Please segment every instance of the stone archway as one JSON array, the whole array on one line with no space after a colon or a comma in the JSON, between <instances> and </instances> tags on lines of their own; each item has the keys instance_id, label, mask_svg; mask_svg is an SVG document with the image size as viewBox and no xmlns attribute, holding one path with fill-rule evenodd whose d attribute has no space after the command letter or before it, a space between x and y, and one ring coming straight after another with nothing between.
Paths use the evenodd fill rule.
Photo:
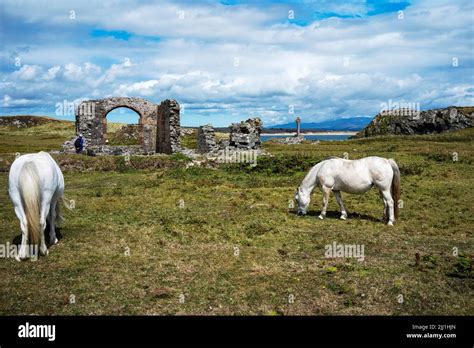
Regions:
<instances>
[{"instance_id":1,"label":"stone archway","mask_svg":"<svg viewBox=\"0 0 474 348\"><path fill-rule=\"evenodd\" d=\"M139 142L145 153L155 152L156 148L157 112L157 105L142 98L124 97L113 97L104 99L84 101L79 105L76 112L76 131L83 134L88 146L92 146L105 145L105 139L107 121L106 117L108 113L117 108L122 107L128 108L136 112L139 116Z\"/></svg>"},{"instance_id":2,"label":"stone archway","mask_svg":"<svg viewBox=\"0 0 474 348\"><path fill-rule=\"evenodd\" d=\"M141 152L146 154L158 152L163 153L172 153L177 151L181 148L179 139L180 125L179 113L180 109L179 104L174 100L165 100L159 105L142 98L130 97L111 97L102 99L84 101L77 106L76 113L76 133L82 133L85 139L86 147L92 149L96 152L100 152L106 145L107 122L106 118L108 113L117 108L124 107L135 111L139 116L139 141Z\"/></svg>"}]
</instances>

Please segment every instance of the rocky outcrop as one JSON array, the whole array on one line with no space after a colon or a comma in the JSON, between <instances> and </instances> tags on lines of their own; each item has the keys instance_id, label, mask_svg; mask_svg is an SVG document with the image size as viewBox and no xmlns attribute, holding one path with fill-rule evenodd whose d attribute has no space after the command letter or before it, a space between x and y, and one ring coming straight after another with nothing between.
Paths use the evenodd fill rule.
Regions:
<instances>
[{"instance_id":1,"label":"rocky outcrop","mask_svg":"<svg viewBox=\"0 0 474 348\"><path fill-rule=\"evenodd\" d=\"M234 147L240 149L257 149L261 147L261 141L260 136L262 129L263 124L260 118L253 118L239 123L235 123L230 126L229 146Z\"/></svg>"},{"instance_id":2,"label":"rocky outcrop","mask_svg":"<svg viewBox=\"0 0 474 348\"><path fill-rule=\"evenodd\" d=\"M474 107L456 107L452 106L447 108L422 111L417 111L404 109L382 112L375 116L368 126L351 138L358 138L369 137L381 135L401 135L424 134L438 133L448 131L458 130L474 126Z\"/></svg>"},{"instance_id":3,"label":"rocky outcrop","mask_svg":"<svg viewBox=\"0 0 474 348\"><path fill-rule=\"evenodd\" d=\"M218 149L218 147L216 143L215 134L214 128L209 124L198 127L197 138L198 152L203 153L207 153L212 152Z\"/></svg>"}]
</instances>

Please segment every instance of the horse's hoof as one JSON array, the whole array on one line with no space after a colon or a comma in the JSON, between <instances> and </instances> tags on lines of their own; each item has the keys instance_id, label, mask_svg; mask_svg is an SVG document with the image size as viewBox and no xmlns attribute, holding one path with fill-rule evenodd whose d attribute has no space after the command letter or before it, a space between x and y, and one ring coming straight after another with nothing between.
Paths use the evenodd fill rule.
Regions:
<instances>
[{"instance_id":1,"label":"horse's hoof","mask_svg":"<svg viewBox=\"0 0 474 348\"><path fill-rule=\"evenodd\" d=\"M25 250L20 250L18 254L15 257L18 261L22 261L27 259L29 255L28 254Z\"/></svg>"},{"instance_id":2,"label":"horse's hoof","mask_svg":"<svg viewBox=\"0 0 474 348\"><path fill-rule=\"evenodd\" d=\"M347 219L347 216L345 215L341 215L340 219L345 220Z\"/></svg>"},{"instance_id":3,"label":"horse's hoof","mask_svg":"<svg viewBox=\"0 0 474 348\"><path fill-rule=\"evenodd\" d=\"M59 242L57 238L56 237L53 244L55 244L53 245L58 244L58 242Z\"/></svg>"},{"instance_id":4,"label":"horse's hoof","mask_svg":"<svg viewBox=\"0 0 474 348\"><path fill-rule=\"evenodd\" d=\"M322 215L317 216L319 217L319 219L323 220L324 218L324 216Z\"/></svg>"},{"instance_id":5,"label":"horse's hoof","mask_svg":"<svg viewBox=\"0 0 474 348\"><path fill-rule=\"evenodd\" d=\"M35 262L38 260L38 256L36 254L34 257L33 255L30 259L30 261Z\"/></svg>"},{"instance_id":6,"label":"horse's hoof","mask_svg":"<svg viewBox=\"0 0 474 348\"><path fill-rule=\"evenodd\" d=\"M390 221L386 224L389 226L393 226L393 222L391 221Z\"/></svg>"},{"instance_id":7,"label":"horse's hoof","mask_svg":"<svg viewBox=\"0 0 474 348\"><path fill-rule=\"evenodd\" d=\"M44 256L48 256L49 252L47 248L44 250L40 250L41 255Z\"/></svg>"}]
</instances>

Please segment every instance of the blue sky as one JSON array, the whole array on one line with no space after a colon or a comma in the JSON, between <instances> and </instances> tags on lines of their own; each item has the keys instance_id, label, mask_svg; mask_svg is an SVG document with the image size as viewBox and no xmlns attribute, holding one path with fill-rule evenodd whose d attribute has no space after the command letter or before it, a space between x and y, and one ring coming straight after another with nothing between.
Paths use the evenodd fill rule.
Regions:
<instances>
[{"instance_id":1,"label":"blue sky","mask_svg":"<svg viewBox=\"0 0 474 348\"><path fill-rule=\"evenodd\" d=\"M0 115L34 114L54 116L72 120L75 116L57 107L65 104L72 105L78 101L113 96L138 96L157 102L174 97L182 106L182 124L194 126L209 123L221 127L249 117L260 116L267 125L290 122L298 115L305 122L315 122L328 119L361 116L373 116L381 110L381 105L390 103L419 103L422 109L460 105L474 105L474 8L471 0L351 1L312 0L288 1L240 1L234 0L210 1L62 1L2 0L0 7L1 50L0 57ZM107 118L114 121L136 122L137 117L133 112L117 110Z\"/></svg>"}]
</instances>

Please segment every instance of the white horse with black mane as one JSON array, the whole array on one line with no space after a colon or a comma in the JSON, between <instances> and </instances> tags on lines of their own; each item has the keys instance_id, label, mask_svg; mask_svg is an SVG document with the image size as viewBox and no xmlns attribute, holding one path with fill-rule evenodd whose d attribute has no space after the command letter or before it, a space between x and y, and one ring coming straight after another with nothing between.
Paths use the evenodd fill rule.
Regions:
<instances>
[{"instance_id":1,"label":"white horse with black mane","mask_svg":"<svg viewBox=\"0 0 474 348\"><path fill-rule=\"evenodd\" d=\"M16 257L18 261L31 257L36 260L37 256L34 251L39 246L40 255L48 255L48 250L45 241L45 233L46 223L48 220L50 228L49 232L50 244L57 244L55 228L56 219L60 218L59 211L59 199L62 198L64 190L64 180L63 175L59 167L52 157L47 152L40 152L35 154L28 154L18 157L13 163L10 169L9 176L9 194L14 206L16 215L20 221L22 235L22 239L20 249Z\"/></svg>"},{"instance_id":2,"label":"white horse with black mane","mask_svg":"<svg viewBox=\"0 0 474 348\"><path fill-rule=\"evenodd\" d=\"M384 221L392 226L398 216L398 202L400 198L400 172L396 162L392 159L388 159L372 156L356 160L349 160L333 157L317 164L311 169L302 182L295 195L295 199L298 204L298 215L305 215L307 211L310 201L310 194L316 186L320 186L323 193L323 207L319 216L320 220L325 218L330 192L334 192L336 199L341 210L341 219L347 219L347 214L341 196L341 192L356 194L364 193L374 186L380 191L384 204Z\"/></svg>"}]
</instances>

